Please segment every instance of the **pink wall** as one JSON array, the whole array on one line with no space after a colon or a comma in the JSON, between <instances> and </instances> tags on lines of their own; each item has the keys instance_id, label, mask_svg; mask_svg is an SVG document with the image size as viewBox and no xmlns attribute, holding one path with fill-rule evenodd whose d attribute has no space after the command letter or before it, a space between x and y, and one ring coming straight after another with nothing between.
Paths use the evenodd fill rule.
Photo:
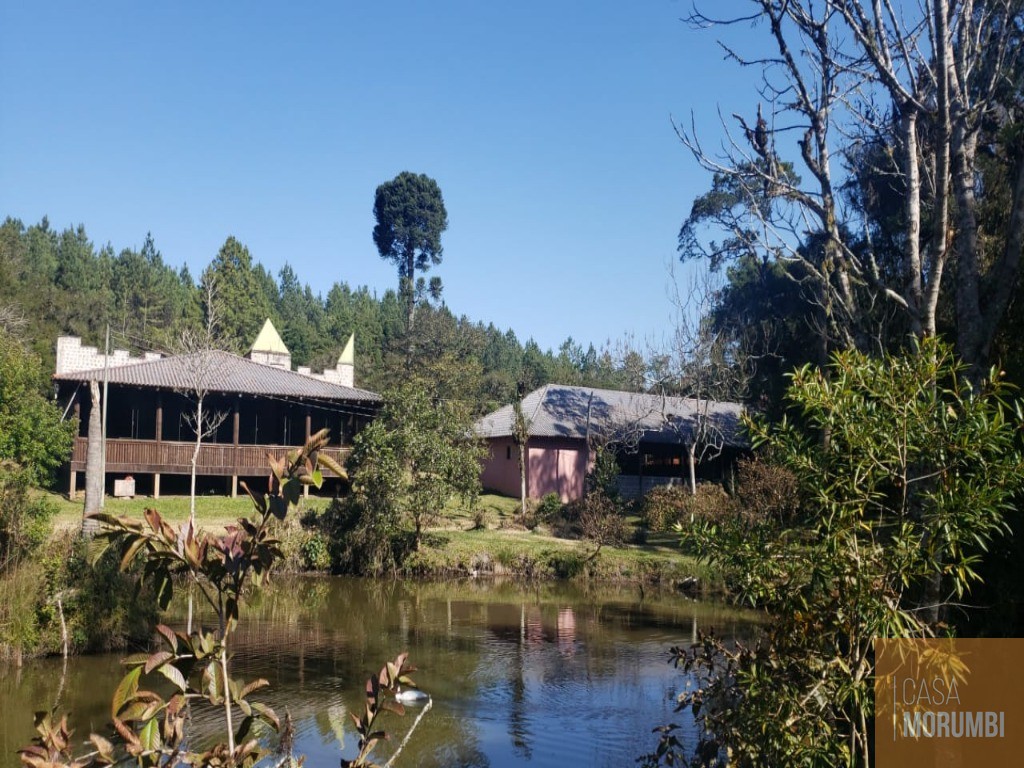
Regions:
<instances>
[{"instance_id":1,"label":"pink wall","mask_svg":"<svg viewBox=\"0 0 1024 768\"><path fill-rule=\"evenodd\" d=\"M587 469L588 453L582 441L574 440L536 438L530 441L528 466L529 482L529 495L533 498L540 498L549 493L555 493L565 502L583 497L584 481Z\"/></svg>"},{"instance_id":2,"label":"pink wall","mask_svg":"<svg viewBox=\"0 0 1024 768\"><path fill-rule=\"evenodd\" d=\"M482 464L481 483L485 490L492 491L516 498L520 497L520 478L518 460L518 449L510 438L497 438L489 441L489 455Z\"/></svg>"},{"instance_id":3,"label":"pink wall","mask_svg":"<svg viewBox=\"0 0 1024 768\"><path fill-rule=\"evenodd\" d=\"M530 498L538 499L549 493L555 493L565 502L582 497L588 464L587 451L582 441L556 438L531 438L527 454L527 493ZM518 498L520 493L520 481L518 461L518 450L511 438L496 438L489 441L489 455L482 466L481 481L483 489Z\"/></svg>"}]
</instances>

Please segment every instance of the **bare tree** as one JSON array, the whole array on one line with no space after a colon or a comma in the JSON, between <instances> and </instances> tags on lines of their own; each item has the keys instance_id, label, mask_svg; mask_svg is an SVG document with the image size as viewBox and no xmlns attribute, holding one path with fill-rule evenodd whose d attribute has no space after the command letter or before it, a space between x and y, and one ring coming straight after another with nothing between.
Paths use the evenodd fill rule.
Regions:
<instances>
[{"instance_id":1,"label":"bare tree","mask_svg":"<svg viewBox=\"0 0 1024 768\"><path fill-rule=\"evenodd\" d=\"M205 324L199 327L187 328L181 332L178 342L178 353L181 357L186 385L181 392L195 404L193 410L184 414L184 419L195 436L190 469L190 509L188 526L191 531L196 531L196 486L198 462L203 440L213 435L227 416L226 412L206 410L206 398L215 388L221 373L222 362L219 356L218 339L219 324L216 280L211 276L204 275L202 286L204 292ZM193 622L193 593L189 589L186 630L191 635Z\"/></svg>"},{"instance_id":2,"label":"bare tree","mask_svg":"<svg viewBox=\"0 0 1024 768\"><path fill-rule=\"evenodd\" d=\"M521 498L520 513L521 519L525 519L527 511L527 456L528 444L532 423L532 419L526 416L522 407L523 389L521 385L517 398L512 402L513 414L511 437L517 448L520 482Z\"/></svg>"},{"instance_id":3,"label":"bare tree","mask_svg":"<svg viewBox=\"0 0 1024 768\"><path fill-rule=\"evenodd\" d=\"M1016 0L924 0L914 8L884 0L749 0L750 14L721 20L695 9L687 21L700 28L764 22L772 52L751 58L723 44L728 59L762 72L759 94L768 109L749 122L735 114L737 134L726 125L721 153L708 152L692 130L676 127L681 139L703 167L714 174L717 193L730 204L711 213L696 209L680 233L680 252L718 260L749 252L791 263L793 278L804 282L817 307L821 357L831 346L865 346L871 312L879 300L899 307L916 337L934 335L943 276L952 256L956 259L955 297L958 353L976 369L986 364L993 335L1014 291L1024 240L1024 160L994 136L1019 113L1022 8ZM876 147L874 173L888 174L903 191L902 252L893 268L886 265L855 205L845 204L840 188L845 175L859 171L868 145ZM997 254L978 224L979 140L990 136L985 150L1007 169L1012 198L1008 229ZM721 244L702 245L697 230L709 222L728 232ZM950 192L955 200L955 224L951 217Z\"/></svg>"},{"instance_id":4,"label":"bare tree","mask_svg":"<svg viewBox=\"0 0 1024 768\"><path fill-rule=\"evenodd\" d=\"M13 305L0 305L0 328L13 338L20 342L24 341L25 333L28 327L28 322L17 306Z\"/></svg>"},{"instance_id":5,"label":"bare tree","mask_svg":"<svg viewBox=\"0 0 1024 768\"><path fill-rule=\"evenodd\" d=\"M696 467L700 462L716 458L721 454L736 427L733 419L723 417L721 403L741 403L746 393L749 380L748 351L711 323L709 318L718 293L717 276L706 269L695 273L682 285L670 265L669 295L673 308L673 332L667 348L657 355L660 377L652 389L662 395L662 415L665 426L677 434L687 450L690 491L696 495ZM667 407L669 395L687 397L688 413L682 415Z\"/></svg>"},{"instance_id":6,"label":"bare tree","mask_svg":"<svg viewBox=\"0 0 1024 768\"><path fill-rule=\"evenodd\" d=\"M212 277L204 278L203 287L205 295L206 316L204 325L198 328L186 328L179 336L178 351L181 356L186 383L182 393L194 403L194 409L183 416L195 436L195 442L191 460L190 491L190 526L195 529L196 478L198 461L203 440L213 435L226 418L227 413L222 411L210 411L205 408L207 395L215 388L220 375L222 364L220 357L216 354L219 350L218 341L219 320L217 306L217 285Z\"/></svg>"}]
</instances>

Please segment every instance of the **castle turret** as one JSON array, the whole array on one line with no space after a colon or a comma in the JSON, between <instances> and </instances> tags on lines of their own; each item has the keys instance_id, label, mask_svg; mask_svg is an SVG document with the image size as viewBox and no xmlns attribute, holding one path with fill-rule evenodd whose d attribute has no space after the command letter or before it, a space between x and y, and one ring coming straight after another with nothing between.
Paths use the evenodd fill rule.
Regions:
<instances>
[{"instance_id":1,"label":"castle turret","mask_svg":"<svg viewBox=\"0 0 1024 768\"><path fill-rule=\"evenodd\" d=\"M291 370L291 357L290 352L284 343L269 317L265 322L260 332L247 355L249 359L262 364L285 370Z\"/></svg>"}]
</instances>

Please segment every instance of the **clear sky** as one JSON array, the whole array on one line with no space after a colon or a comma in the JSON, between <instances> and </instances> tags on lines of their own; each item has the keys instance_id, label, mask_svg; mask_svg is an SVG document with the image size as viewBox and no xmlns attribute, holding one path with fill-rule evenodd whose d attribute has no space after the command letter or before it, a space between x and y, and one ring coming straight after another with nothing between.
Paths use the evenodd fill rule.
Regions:
<instances>
[{"instance_id":1,"label":"clear sky","mask_svg":"<svg viewBox=\"0 0 1024 768\"><path fill-rule=\"evenodd\" d=\"M757 95L737 67L723 61L713 33L693 31L680 21L690 4L673 0L548 0L500 3L483 0L396 0L317 2L14 2L0 2L0 215L33 223L47 215L55 228L84 223L96 246L139 247L149 230L167 262L199 272L232 234L275 274L287 261L318 292L339 280L381 292L398 284L393 266L380 259L371 239L375 187L405 169L434 177L442 189L451 223L443 238L444 262L430 273L441 276L451 311L501 326L552 349L568 336L597 345L630 333L641 339L661 336L670 317L666 264L675 257L676 236L693 200L710 182L675 136L671 117L687 122L695 109L700 132L717 143L719 102L724 113L753 107Z\"/></svg>"}]
</instances>

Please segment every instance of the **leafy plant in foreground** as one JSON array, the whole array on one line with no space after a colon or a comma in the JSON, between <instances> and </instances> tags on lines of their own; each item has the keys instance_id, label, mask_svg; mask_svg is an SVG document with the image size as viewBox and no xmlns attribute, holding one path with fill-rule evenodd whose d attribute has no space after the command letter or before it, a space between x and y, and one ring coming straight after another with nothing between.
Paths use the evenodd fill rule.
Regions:
<instances>
[{"instance_id":1,"label":"leafy plant in foreground","mask_svg":"<svg viewBox=\"0 0 1024 768\"><path fill-rule=\"evenodd\" d=\"M755 643L730 645L709 634L690 647L673 649L673 661L693 678L677 707L691 712L704 732L695 764L762 765L821 766L870 766L873 728L874 637L929 637L950 632L955 610L978 578L976 568L989 542L1006 531L1004 517L1024 476L1016 439L1022 420L1020 406L1007 403L1008 388L996 371L980 389L974 390L947 347L932 339L904 356L869 359L854 351L836 355L827 373L806 368L794 372L788 398L802 413L801 424L749 425L756 443L770 447L776 460L798 480L799 508L782 499L783 509L696 523L683 537L701 557L731 575L738 598L767 612L771 618ZM681 757L663 732L661 762Z\"/></svg>"},{"instance_id":2,"label":"leafy plant in foreground","mask_svg":"<svg viewBox=\"0 0 1024 768\"><path fill-rule=\"evenodd\" d=\"M123 661L128 670L114 692L111 703L112 738L91 734L92 752L75 758L66 719L44 711L36 714L37 739L19 752L23 764L32 768L89 768L131 762L141 768L184 764L217 768L250 768L270 753L259 737L261 731L282 732L282 723L272 708L252 697L269 683L263 679L248 681L231 678L231 638L239 620L239 607L249 588L258 587L284 555L271 530L273 520L282 520L299 499L304 485L320 486L322 466L344 477L344 470L319 450L328 442L326 429L311 437L306 445L279 459L272 459L268 494L256 493L244 485L252 500L255 514L217 536L194 528L190 521L175 531L154 509L145 510L143 522L104 514L95 516L105 526L100 538L119 553L122 570L141 560L143 578L152 582L161 609L168 606L177 579L190 581L216 616L216 627L210 631L178 632L163 624L157 625L160 645L154 652L133 655ZM203 702L222 711L224 740L201 751L192 751L185 728L190 705ZM356 719L361 738L359 754L351 766L369 765L369 755L382 734L375 723L382 711L402 712L401 707L378 694L367 704L365 721ZM375 684L377 691L392 692L399 683L411 685L404 655L385 667ZM165 689L170 682L170 693L165 697L154 688ZM291 740L286 732L280 740L286 744ZM282 759L295 763L289 754Z\"/></svg>"}]
</instances>

